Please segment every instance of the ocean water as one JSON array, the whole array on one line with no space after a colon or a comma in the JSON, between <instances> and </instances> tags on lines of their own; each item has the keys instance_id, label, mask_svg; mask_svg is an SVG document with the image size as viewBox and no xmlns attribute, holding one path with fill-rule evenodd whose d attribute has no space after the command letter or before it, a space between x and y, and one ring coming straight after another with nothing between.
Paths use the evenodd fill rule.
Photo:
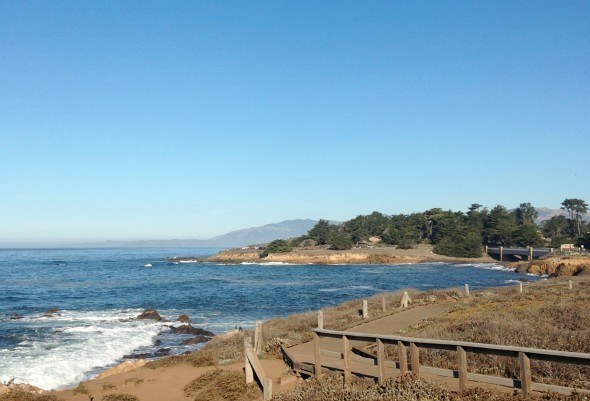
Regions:
<instances>
[{"instance_id":1,"label":"ocean water","mask_svg":"<svg viewBox=\"0 0 590 401\"><path fill-rule=\"evenodd\" d=\"M68 387L94 376L106 368L117 364L133 355L145 354L152 356L164 353L177 354L194 349L200 345L181 345L182 341L192 336L171 333L170 327L179 314L189 314L194 326L220 333L239 327L250 328L258 320L311 310L378 293L406 288L431 289L454 287L469 283L472 289L494 286L511 285L523 277L496 264L469 264L435 263L386 265L317 265L251 264L227 265L208 263L169 263L165 257L180 256L205 256L215 254L217 249L189 248L148 248L114 249L0 250L0 381L26 382L45 389ZM157 309L167 322L133 319L144 309ZM44 312L55 307L60 310L52 317L44 317ZM22 319L11 319L12 314L22 315ZM527 275L526 280L538 279Z\"/></svg>"}]
</instances>

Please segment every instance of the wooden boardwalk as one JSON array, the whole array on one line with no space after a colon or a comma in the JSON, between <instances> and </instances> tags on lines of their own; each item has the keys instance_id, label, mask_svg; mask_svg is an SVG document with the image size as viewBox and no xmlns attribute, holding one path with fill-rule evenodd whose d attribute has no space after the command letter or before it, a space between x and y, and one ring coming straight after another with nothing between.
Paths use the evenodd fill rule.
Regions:
<instances>
[{"instance_id":1,"label":"wooden boardwalk","mask_svg":"<svg viewBox=\"0 0 590 401\"><path fill-rule=\"evenodd\" d=\"M590 354L455 341L404 337L394 333L402 329L420 322L425 318L436 316L449 311L454 302L420 306L389 315L344 331L337 331L315 328L313 341L282 350L285 358L295 372L309 376L330 371L343 372L345 381L349 381L352 375L377 379L381 383L388 378L395 377L411 372L452 390L466 390L470 381L478 382L477 387L493 387L497 390L511 391L515 388L520 388L526 396L534 391L552 391L570 395L575 389L571 388L532 382L530 360L532 359L590 366ZM520 362L520 378L516 379L472 373L468 372L468 353L516 357ZM420 365L420 348L429 348L456 352L458 370L452 370ZM399 352L399 360L385 360L384 344L397 345ZM377 357L361 350L369 344L377 344ZM589 390L577 390L588 394Z\"/></svg>"}]
</instances>

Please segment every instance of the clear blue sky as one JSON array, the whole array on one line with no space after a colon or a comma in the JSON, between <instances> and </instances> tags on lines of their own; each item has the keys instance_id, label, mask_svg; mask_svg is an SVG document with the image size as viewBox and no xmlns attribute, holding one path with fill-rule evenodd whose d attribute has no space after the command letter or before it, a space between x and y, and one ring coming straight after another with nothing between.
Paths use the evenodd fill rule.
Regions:
<instances>
[{"instance_id":1,"label":"clear blue sky","mask_svg":"<svg viewBox=\"0 0 590 401\"><path fill-rule=\"evenodd\" d=\"M590 1L488 1L484 2L298 1L0 1L0 243L30 243L116 239L206 238L232 230L295 218L347 219L376 210L389 214L419 211L434 207L464 211L472 203L513 207L522 202L557 208L566 196L590 200Z\"/></svg>"}]
</instances>

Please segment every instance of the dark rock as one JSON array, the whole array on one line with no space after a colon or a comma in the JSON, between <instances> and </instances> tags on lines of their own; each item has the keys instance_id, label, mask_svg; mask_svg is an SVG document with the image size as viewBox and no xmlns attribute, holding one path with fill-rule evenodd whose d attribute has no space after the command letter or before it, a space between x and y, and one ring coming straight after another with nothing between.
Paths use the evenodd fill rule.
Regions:
<instances>
[{"instance_id":1,"label":"dark rock","mask_svg":"<svg viewBox=\"0 0 590 401\"><path fill-rule=\"evenodd\" d=\"M145 310L139 315L138 315L137 319L152 320L159 321L163 320L159 313L155 310Z\"/></svg>"},{"instance_id":2,"label":"dark rock","mask_svg":"<svg viewBox=\"0 0 590 401\"><path fill-rule=\"evenodd\" d=\"M209 341L212 338L205 336L195 336L197 337L190 338L181 342L182 345L191 345L204 343Z\"/></svg>"},{"instance_id":3,"label":"dark rock","mask_svg":"<svg viewBox=\"0 0 590 401\"><path fill-rule=\"evenodd\" d=\"M203 336L213 337L214 333L211 332L200 328L196 328L189 324L184 324L186 325L177 326L179 327L170 326L172 332L176 334L187 334Z\"/></svg>"},{"instance_id":4,"label":"dark rock","mask_svg":"<svg viewBox=\"0 0 590 401\"><path fill-rule=\"evenodd\" d=\"M170 353L171 349L169 348L159 348L153 355L153 356L158 357L168 356Z\"/></svg>"},{"instance_id":5,"label":"dark rock","mask_svg":"<svg viewBox=\"0 0 590 401\"><path fill-rule=\"evenodd\" d=\"M52 317L57 313L59 309L57 307L53 307L44 312L43 316L46 317ZM60 316L60 314L57 315Z\"/></svg>"},{"instance_id":6,"label":"dark rock","mask_svg":"<svg viewBox=\"0 0 590 401\"><path fill-rule=\"evenodd\" d=\"M123 359L143 359L150 358L151 354L147 353L142 353L140 354L133 354L125 355L124 354Z\"/></svg>"},{"instance_id":7,"label":"dark rock","mask_svg":"<svg viewBox=\"0 0 590 401\"><path fill-rule=\"evenodd\" d=\"M162 340L158 339L154 342L154 346L158 346L162 344Z\"/></svg>"},{"instance_id":8,"label":"dark rock","mask_svg":"<svg viewBox=\"0 0 590 401\"><path fill-rule=\"evenodd\" d=\"M189 316L185 314L179 316L177 316L179 317L175 320L184 323L189 323L189 325L191 321Z\"/></svg>"},{"instance_id":9,"label":"dark rock","mask_svg":"<svg viewBox=\"0 0 590 401\"><path fill-rule=\"evenodd\" d=\"M13 320L18 320L23 318L24 316L17 313L14 313L10 315L10 319Z\"/></svg>"}]
</instances>

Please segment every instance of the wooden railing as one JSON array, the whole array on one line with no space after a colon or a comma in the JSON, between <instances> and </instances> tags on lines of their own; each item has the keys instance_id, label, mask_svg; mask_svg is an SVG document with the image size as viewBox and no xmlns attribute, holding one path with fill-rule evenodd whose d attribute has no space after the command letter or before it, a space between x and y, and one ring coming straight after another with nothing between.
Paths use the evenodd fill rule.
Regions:
<instances>
[{"instance_id":1,"label":"wooden railing","mask_svg":"<svg viewBox=\"0 0 590 401\"><path fill-rule=\"evenodd\" d=\"M350 380L351 374L356 373L351 370L351 357L358 361L370 359L352 355L352 349L350 341L359 341L377 344L377 355L374 362L377 366L377 378L380 384L384 383L386 367L395 367L399 369L401 375L408 373L408 367L415 376L419 376L421 372L441 376L458 378L460 391L466 389L469 380L517 388L521 388L526 396L534 390L539 391L551 391L567 394L573 393L574 388L532 382L530 360L537 360L590 366L590 354L488 344L432 339L426 339L397 336L327 330L318 328L314 330L315 366L313 370L316 374L322 372L322 353L331 351L321 351L321 337L342 339L343 353L338 355L343 361L343 372L345 381ZM520 373L520 380L499 377L472 373L468 373L468 353L514 357L519 359ZM458 370L444 369L420 365L420 348L450 351L456 351ZM399 358L397 362L385 360L385 344L392 344L398 346ZM407 351L408 347L410 355L408 366ZM580 392L590 393L588 390L576 390Z\"/></svg>"},{"instance_id":2,"label":"wooden railing","mask_svg":"<svg viewBox=\"0 0 590 401\"><path fill-rule=\"evenodd\" d=\"M245 365L246 383L253 383L255 374L263 390L263 401L269 401L272 397L272 379L265 376L264 372L256 351L249 337L244 337L244 355Z\"/></svg>"}]
</instances>

